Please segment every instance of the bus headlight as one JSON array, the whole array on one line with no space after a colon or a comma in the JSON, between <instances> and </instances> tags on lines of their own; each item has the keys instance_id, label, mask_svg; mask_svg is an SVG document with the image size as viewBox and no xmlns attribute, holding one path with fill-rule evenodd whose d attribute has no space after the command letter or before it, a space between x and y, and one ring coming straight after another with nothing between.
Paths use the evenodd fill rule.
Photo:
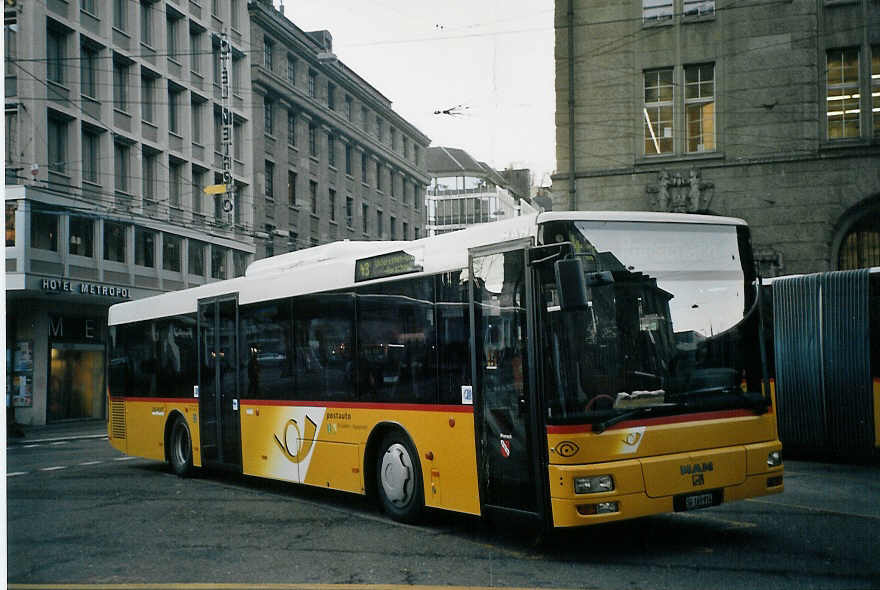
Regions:
<instances>
[{"instance_id":1,"label":"bus headlight","mask_svg":"<svg viewBox=\"0 0 880 590\"><path fill-rule=\"evenodd\" d=\"M583 477L578 477L574 478L574 489L576 494L581 494L602 492L606 492L614 490L614 485L612 475L599 475L601 476Z\"/></svg>"},{"instance_id":2,"label":"bus headlight","mask_svg":"<svg viewBox=\"0 0 880 590\"><path fill-rule=\"evenodd\" d=\"M782 465L782 458L781 451L771 451L768 455L767 462L767 466L772 468L773 467L777 467Z\"/></svg>"}]
</instances>

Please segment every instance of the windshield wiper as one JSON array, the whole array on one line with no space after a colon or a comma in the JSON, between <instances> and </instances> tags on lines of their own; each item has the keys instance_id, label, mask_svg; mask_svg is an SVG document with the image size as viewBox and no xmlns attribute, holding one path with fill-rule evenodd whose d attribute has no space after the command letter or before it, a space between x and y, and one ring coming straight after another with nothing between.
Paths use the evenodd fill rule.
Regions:
<instances>
[{"instance_id":1,"label":"windshield wiper","mask_svg":"<svg viewBox=\"0 0 880 590\"><path fill-rule=\"evenodd\" d=\"M648 406L631 409L612 416L603 420L597 422L593 422L593 431L597 433L601 433L609 427L633 417L635 417L643 413L650 414L655 410L660 408L667 409L671 407L669 404L662 406ZM685 407L681 404L677 404L678 407Z\"/></svg>"},{"instance_id":2,"label":"windshield wiper","mask_svg":"<svg viewBox=\"0 0 880 590\"><path fill-rule=\"evenodd\" d=\"M673 399L677 399L682 406L691 409L698 408L702 405L712 405L705 402L709 400L718 401L717 396L724 395L733 396L745 402L748 407L760 413L765 413L768 409L770 404L769 400L765 396L751 392L746 392L738 387L727 387L719 386L690 390L672 395Z\"/></svg>"}]
</instances>

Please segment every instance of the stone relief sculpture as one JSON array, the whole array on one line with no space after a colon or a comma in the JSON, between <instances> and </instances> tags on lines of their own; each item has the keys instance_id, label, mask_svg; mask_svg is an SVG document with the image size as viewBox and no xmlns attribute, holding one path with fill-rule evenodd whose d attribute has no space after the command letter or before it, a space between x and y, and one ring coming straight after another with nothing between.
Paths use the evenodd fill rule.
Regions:
<instances>
[{"instance_id":1,"label":"stone relief sculpture","mask_svg":"<svg viewBox=\"0 0 880 590\"><path fill-rule=\"evenodd\" d=\"M712 195L710 189L714 189L714 184L701 181L700 171L695 167L691 167L686 179L681 172L674 172L664 169L659 172L657 178L657 184L645 187L653 210L664 212L686 212L693 213L707 211Z\"/></svg>"}]
</instances>

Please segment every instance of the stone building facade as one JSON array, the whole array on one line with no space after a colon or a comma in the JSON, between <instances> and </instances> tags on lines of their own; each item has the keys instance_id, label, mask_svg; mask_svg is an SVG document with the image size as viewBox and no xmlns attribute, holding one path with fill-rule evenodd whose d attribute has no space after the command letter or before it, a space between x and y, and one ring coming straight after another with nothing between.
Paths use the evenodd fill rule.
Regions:
<instances>
[{"instance_id":1,"label":"stone building facade","mask_svg":"<svg viewBox=\"0 0 880 590\"><path fill-rule=\"evenodd\" d=\"M701 212L739 217L750 223L755 254L766 276L880 265L880 5L872 0L794 0L742 3L725 0L631 0L615 3L592 0L558 0L556 8L557 171L553 178L553 209L623 209Z\"/></svg>"},{"instance_id":2,"label":"stone building facade","mask_svg":"<svg viewBox=\"0 0 880 590\"><path fill-rule=\"evenodd\" d=\"M244 274L254 252L250 199L251 161L240 148L233 163L238 200L234 216L226 216L202 188L213 183L220 168L219 137L215 124L220 101L218 54L221 34L227 33L233 52L233 77L240 81L250 68L248 14L245 1L187 2L176 0L95 0L31 2L12 0L4 3L5 69L5 243L7 387L18 423L34 424L71 419L105 418L106 320L109 305ZM231 102L241 147L250 143L250 114L244 93L236 92Z\"/></svg>"},{"instance_id":3,"label":"stone building facade","mask_svg":"<svg viewBox=\"0 0 880 590\"><path fill-rule=\"evenodd\" d=\"M271 0L249 2L252 43L259 50L252 61L254 181L254 207L258 258L342 239L413 239L425 235L424 193L427 182L425 151L431 140L392 110L392 102L333 55L332 38L328 31L304 32L272 6Z\"/></svg>"}]
</instances>

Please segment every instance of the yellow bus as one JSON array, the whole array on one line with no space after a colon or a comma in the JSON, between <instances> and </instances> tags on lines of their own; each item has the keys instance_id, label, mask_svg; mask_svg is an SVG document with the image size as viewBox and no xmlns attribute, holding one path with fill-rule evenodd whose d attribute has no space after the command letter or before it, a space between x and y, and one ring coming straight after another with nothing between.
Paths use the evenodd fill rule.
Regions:
<instances>
[{"instance_id":1,"label":"yellow bus","mask_svg":"<svg viewBox=\"0 0 880 590\"><path fill-rule=\"evenodd\" d=\"M773 396L765 372L760 296L745 222L730 218L658 213L548 212L413 241L338 242L255 261L242 277L112 306L109 313L109 436L113 446L126 454L168 462L179 476L198 468L214 468L371 496L391 518L415 522L427 507L477 515L519 516L545 527L570 527L704 507L783 491L783 469Z\"/></svg>"}]
</instances>

